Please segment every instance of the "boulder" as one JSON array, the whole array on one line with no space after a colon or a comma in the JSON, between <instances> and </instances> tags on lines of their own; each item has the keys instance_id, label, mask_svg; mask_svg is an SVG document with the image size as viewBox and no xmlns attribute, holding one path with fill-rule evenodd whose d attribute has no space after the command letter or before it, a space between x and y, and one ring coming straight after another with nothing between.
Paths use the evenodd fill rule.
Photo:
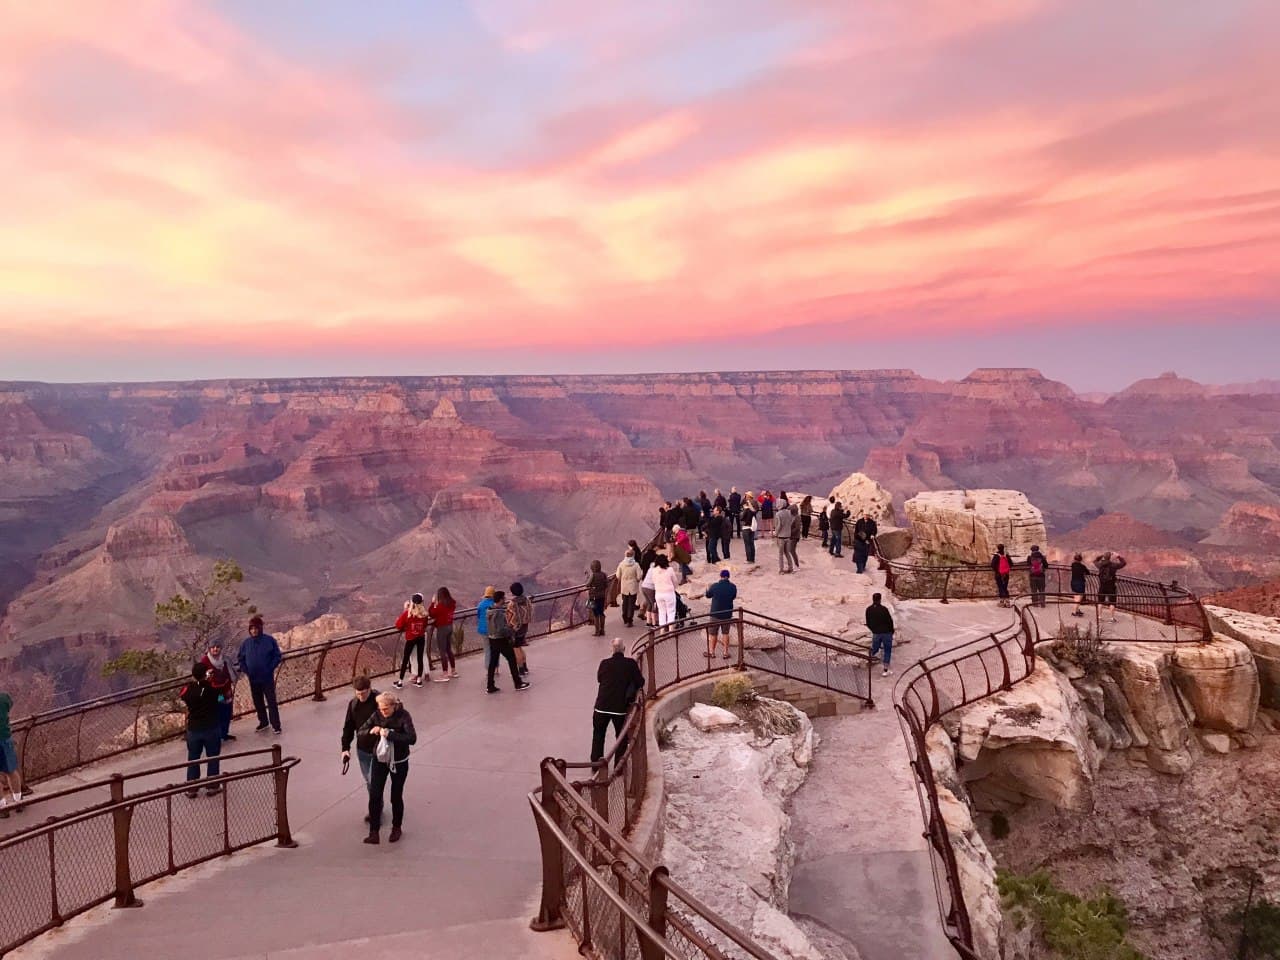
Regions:
<instances>
[{"instance_id":1,"label":"boulder","mask_svg":"<svg viewBox=\"0 0 1280 960\"><path fill-rule=\"evenodd\" d=\"M912 544L912 535L910 531L902 528L884 525L880 525L876 540L882 558L890 560L898 559L907 554Z\"/></svg>"},{"instance_id":2,"label":"boulder","mask_svg":"<svg viewBox=\"0 0 1280 960\"><path fill-rule=\"evenodd\" d=\"M1092 783L1101 757L1090 736L1088 715L1077 692L1061 674L1042 664L1027 680L1006 691L969 706L960 713L957 734L957 752L966 763L959 769L976 809L1011 809L1030 799L1040 799L1062 809L1086 811L1092 807Z\"/></svg>"},{"instance_id":3,"label":"boulder","mask_svg":"<svg viewBox=\"0 0 1280 960\"><path fill-rule=\"evenodd\" d=\"M689 709L689 719L696 729L703 732L707 732L740 726L742 722L740 717L728 710L712 705L701 703L696 703Z\"/></svg>"},{"instance_id":4,"label":"boulder","mask_svg":"<svg viewBox=\"0 0 1280 960\"><path fill-rule=\"evenodd\" d=\"M1026 558L1033 543L1045 551L1047 544L1046 531L1041 511L1029 502L1025 494L1015 490L979 489L930 491L918 494L904 505L912 530L912 554L931 560L984 564L989 561L998 543L1004 543L1009 554L1016 559Z\"/></svg>"},{"instance_id":5,"label":"boulder","mask_svg":"<svg viewBox=\"0 0 1280 960\"><path fill-rule=\"evenodd\" d=\"M1226 732L1246 731L1253 726L1259 702L1259 678L1253 655L1243 642L1226 637L1215 637L1212 643L1178 646L1171 656L1175 685L1194 712L1194 722L1203 727Z\"/></svg>"},{"instance_id":6,"label":"boulder","mask_svg":"<svg viewBox=\"0 0 1280 960\"><path fill-rule=\"evenodd\" d=\"M1206 750L1220 754L1225 754L1229 753L1232 745L1231 737L1223 733L1200 733L1200 739Z\"/></svg>"},{"instance_id":7,"label":"boulder","mask_svg":"<svg viewBox=\"0 0 1280 960\"><path fill-rule=\"evenodd\" d=\"M1271 617L1218 606L1205 606L1215 633L1223 634L1244 643L1252 653L1260 684L1260 701L1263 706L1271 708L1280 708L1280 618Z\"/></svg>"},{"instance_id":8,"label":"boulder","mask_svg":"<svg viewBox=\"0 0 1280 960\"><path fill-rule=\"evenodd\" d=\"M1172 679L1171 660L1172 649L1169 645L1112 643L1106 649L1117 657L1111 669L1111 675L1117 683L1134 719L1144 736L1134 740L1140 743L1145 740L1154 751L1183 751L1189 739L1188 725L1177 705Z\"/></svg>"},{"instance_id":9,"label":"boulder","mask_svg":"<svg viewBox=\"0 0 1280 960\"><path fill-rule=\"evenodd\" d=\"M855 472L834 487L828 495L839 500L852 514L855 518L867 514L877 521L877 525L896 525L896 519L892 494L875 481L863 473ZM820 511L821 506L815 508Z\"/></svg>"}]
</instances>

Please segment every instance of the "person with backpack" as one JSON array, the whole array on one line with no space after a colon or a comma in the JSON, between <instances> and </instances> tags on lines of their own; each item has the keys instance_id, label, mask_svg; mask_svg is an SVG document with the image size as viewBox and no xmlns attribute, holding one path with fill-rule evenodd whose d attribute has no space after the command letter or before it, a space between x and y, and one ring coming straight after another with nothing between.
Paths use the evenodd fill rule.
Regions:
<instances>
[{"instance_id":1,"label":"person with backpack","mask_svg":"<svg viewBox=\"0 0 1280 960\"><path fill-rule=\"evenodd\" d=\"M514 652L521 677L526 677L528 673L527 660L525 652L528 632L532 617L532 604L530 599L526 596L521 582L514 582L509 586L512 596L507 605L507 620L511 635L510 641Z\"/></svg>"},{"instance_id":2,"label":"person with backpack","mask_svg":"<svg viewBox=\"0 0 1280 960\"><path fill-rule=\"evenodd\" d=\"M186 781L190 788L185 793L191 799L199 794L200 764L196 762L203 755L208 758L207 777L216 778L220 772L221 737L218 710L221 697L208 681L208 667L202 662L196 662L192 668L190 681L180 689L179 698L187 708L186 742L189 763L186 769ZM206 787L206 793L212 795L221 791L221 785L213 784Z\"/></svg>"},{"instance_id":3,"label":"person with backpack","mask_svg":"<svg viewBox=\"0 0 1280 960\"><path fill-rule=\"evenodd\" d=\"M883 651L882 677L892 674L891 663L895 627L891 612L882 602L882 593L873 593L872 604L865 609L865 623L872 635L871 656Z\"/></svg>"},{"instance_id":4,"label":"person with backpack","mask_svg":"<svg viewBox=\"0 0 1280 960\"><path fill-rule=\"evenodd\" d=\"M456 602L447 588L442 586L437 591L427 611L428 617L433 633L441 668L440 682L446 682L457 677L456 660L453 648L453 627Z\"/></svg>"},{"instance_id":5,"label":"person with backpack","mask_svg":"<svg viewBox=\"0 0 1280 960\"><path fill-rule=\"evenodd\" d=\"M741 505L739 518L744 550L747 564L756 565L756 539L759 528L759 520L755 502L752 494L748 492Z\"/></svg>"},{"instance_id":6,"label":"person with backpack","mask_svg":"<svg viewBox=\"0 0 1280 960\"><path fill-rule=\"evenodd\" d=\"M1073 558L1070 570L1070 588L1074 596L1075 606L1072 616L1079 617L1085 616L1081 608L1085 598L1087 587L1088 568L1083 562L1082 554L1076 553Z\"/></svg>"},{"instance_id":7,"label":"person with backpack","mask_svg":"<svg viewBox=\"0 0 1280 960\"><path fill-rule=\"evenodd\" d=\"M238 669L249 681L251 696L259 722L255 732L265 732L270 725L275 735L282 733L276 692L275 671L284 658L274 637L263 632L264 619L256 613L249 621L249 636L240 643L237 658Z\"/></svg>"},{"instance_id":8,"label":"person with backpack","mask_svg":"<svg viewBox=\"0 0 1280 960\"><path fill-rule=\"evenodd\" d=\"M999 605L1006 608L1010 605L1008 588L1010 575L1012 568L1012 562L1006 551L1005 544L998 544L996 552L991 559L990 565L995 579L999 600Z\"/></svg>"},{"instance_id":9,"label":"person with backpack","mask_svg":"<svg viewBox=\"0 0 1280 960\"><path fill-rule=\"evenodd\" d=\"M376 699L380 692L373 688L367 675L361 674L352 681L353 695L347 706L340 742L340 754L344 763L349 761L351 748L354 740L358 766L368 791L371 779L371 772L378 738L371 734L356 734L377 711ZM370 820L365 812L365 823Z\"/></svg>"},{"instance_id":10,"label":"person with backpack","mask_svg":"<svg viewBox=\"0 0 1280 960\"><path fill-rule=\"evenodd\" d=\"M586 589L591 621L594 627L594 636L603 636L605 632L605 611L606 601L609 585L609 578L602 570L602 566L600 560L593 560L590 564L589 577L586 585Z\"/></svg>"},{"instance_id":11,"label":"person with backpack","mask_svg":"<svg viewBox=\"0 0 1280 960\"><path fill-rule=\"evenodd\" d=\"M494 593L493 602L486 612L487 630L490 650L487 665L487 681L486 692L492 694L500 691L495 682L495 675L500 657L507 661L515 690L526 690L530 685L528 681L521 678L518 665L511 642L511 631L507 615L507 605L504 592L499 590Z\"/></svg>"},{"instance_id":12,"label":"person with backpack","mask_svg":"<svg viewBox=\"0 0 1280 960\"><path fill-rule=\"evenodd\" d=\"M1046 558L1040 551L1038 545L1032 545L1027 560L1030 590L1032 598L1032 605L1038 607L1046 607L1046 581L1048 566Z\"/></svg>"},{"instance_id":13,"label":"person with backpack","mask_svg":"<svg viewBox=\"0 0 1280 960\"><path fill-rule=\"evenodd\" d=\"M368 813L369 833L363 842L367 844L379 844L384 792L387 781L391 782L392 827L388 842L395 843L401 839L404 811L403 790L409 767L410 747L416 743L417 736L412 718L394 693L384 692L376 697L376 711L359 727L359 735L376 737L368 793Z\"/></svg>"},{"instance_id":14,"label":"person with backpack","mask_svg":"<svg viewBox=\"0 0 1280 960\"><path fill-rule=\"evenodd\" d=\"M631 628L633 624L643 573L633 550L629 547L615 571L615 577L619 585L621 601L621 616L626 627Z\"/></svg>"},{"instance_id":15,"label":"person with backpack","mask_svg":"<svg viewBox=\"0 0 1280 960\"><path fill-rule=\"evenodd\" d=\"M414 593L395 622L395 629L401 632L404 638L403 654L398 678L392 684L398 689L403 688L405 675L410 663L411 654L416 652L418 671L411 679L417 687L423 687L424 677L429 674L424 667L424 659L428 613L423 596L419 593Z\"/></svg>"},{"instance_id":16,"label":"person with backpack","mask_svg":"<svg viewBox=\"0 0 1280 960\"><path fill-rule=\"evenodd\" d=\"M1114 556L1110 550L1095 558L1094 564L1096 568L1099 582L1098 593L1098 604L1105 609L1109 606L1110 613L1109 622L1116 622L1117 590L1117 573L1127 565L1125 559L1119 555Z\"/></svg>"}]
</instances>

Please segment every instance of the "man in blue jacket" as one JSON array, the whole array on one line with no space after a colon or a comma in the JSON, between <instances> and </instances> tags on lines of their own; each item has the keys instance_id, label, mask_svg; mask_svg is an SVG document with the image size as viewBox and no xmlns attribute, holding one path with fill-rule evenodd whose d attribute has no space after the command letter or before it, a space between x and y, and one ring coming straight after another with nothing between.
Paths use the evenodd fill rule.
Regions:
<instances>
[{"instance_id":1,"label":"man in blue jacket","mask_svg":"<svg viewBox=\"0 0 1280 960\"><path fill-rule=\"evenodd\" d=\"M248 678L252 698L259 722L257 732L265 731L269 725L277 736L282 732L275 685L275 672L283 657L277 642L273 636L263 633L263 618L255 614L249 621L249 636L241 642L237 658L240 672Z\"/></svg>"},{"instance_id":2,"label":"man in blue jacket","mask_svg":"<svg viewBox=\"0 0 1280 960\"><path fill-rule=\"evenodd\" d=\"M720 572L719 580L706 589L704 596L711 599L710 616L707 623L707 649L705 656L709 659L714 657L718 634L723 644L722 659L729 659L730 655L729 651L731 620L737 595L737 588L730 580L730 571L726 569Z\"/></svg>"}]
</instances>

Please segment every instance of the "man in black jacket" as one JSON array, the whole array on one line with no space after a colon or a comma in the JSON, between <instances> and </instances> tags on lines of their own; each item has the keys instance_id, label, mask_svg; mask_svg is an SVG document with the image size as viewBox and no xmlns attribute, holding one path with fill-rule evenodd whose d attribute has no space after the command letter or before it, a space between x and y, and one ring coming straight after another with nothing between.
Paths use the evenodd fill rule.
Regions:
<instances>
[{"instance_id":1,"label":"man in black jacket","mask_svg":"<svg viewBox=\"0 0 1280 960\"><path fill-rule=\"evenodd\" d=\"M727 500L728 514L731 525L732 535L741 536L741 517L742 497L734 486Z\"/></svg>"},{"instance_id":2,"label":"man in black jacket","mask_svg":"<svg viewBox=\"0 0 1280 960\"><path fill-rule=\"evenodd\" d=\"M592 763L604 757L604 743L609 723L613 724L616 738L620 737L627 714L636 696L641 694L646 683L636 660L623 654L623 640L615 637L611 642L612 655L600 662L597 673L598 691L593 714L593 734L590 758ZM624 736L617 745L616 757L622 756L626 749L627 740Z\"/></svg>"},{"instance_id":3,"label":"man in black jacket","mask_svg":"<svg viewBox=\"0 0 1280 960\"><path fill-rule=\"evenodd\" d=\"M882 595L876 592L872 598L873 602L865 610L865 623L872 635L871 655L875 656L877 652L883 650L883 660L882 677L891 674L891 664L894 629L894 622L890 611L881 603Z\"/></svg>"},{"instance_id":4,"label":"man in black jacket","mask_svg":"<svg viewBox=\"0 0 1280 960\"><path fill-rule=\"evenodd\" d=\"M208 774L210 778L217 777L220 772L221 727L218 706L222 698L207 680L207 666L201 661L192 666L192 679L181 689L179 697L186 706L188 711L186 738L189 764L186 772L186 780L192 787L185 792L187 796L193 798L199 795L196 784L200 778L200 764L195 762L204 754L208 759ZM211 795L218 793L222 787L214 783L206 787L206 792Z\"/></svg>"},{"instance_id":5,"label":"man in black jacket","mask_svg":"<svg viewBox=\"0 0 1280 960\"><path fill-rule=\"evenodd\" d=\"M371 770L378 741L378 737L367 734L357 736L357 732L377 710L376 698L380 692L373 688L368 677L363 675L355 677L352 685L354 695L347 707L341 738L341 758L349 762L351 745L354 739L359 769L367 787L370 782ZM369 817L365 814L366 823Z\"/></svg>"}]
</instances>

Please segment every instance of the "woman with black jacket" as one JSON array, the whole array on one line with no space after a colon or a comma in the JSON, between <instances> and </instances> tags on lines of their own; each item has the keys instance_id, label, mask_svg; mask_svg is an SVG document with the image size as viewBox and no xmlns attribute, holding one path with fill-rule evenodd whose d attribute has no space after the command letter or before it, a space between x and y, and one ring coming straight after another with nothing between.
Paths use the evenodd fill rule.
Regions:
<instances>
[{"instance_id":1,"label":"woman with black jacket","mask_svg":"<svg viewBox=\"0 0 1280 960\"><path fill-rule=\"evenodd\" d=\"M376 712L361 725L359 733L378 738L370 775L368 819L370 832L363 842L370 844L380 844L380 829L384 790L387 780L391 780L392 828L388 840L393 843L400 840L404 812L403 791L409 768L410 747L416 743L416 733L411 716L394 693L386 692L378 695ZM391 762L385 762L376 756L383 739L388 740L394 753Z\"/></svg>"}]
</instances>

